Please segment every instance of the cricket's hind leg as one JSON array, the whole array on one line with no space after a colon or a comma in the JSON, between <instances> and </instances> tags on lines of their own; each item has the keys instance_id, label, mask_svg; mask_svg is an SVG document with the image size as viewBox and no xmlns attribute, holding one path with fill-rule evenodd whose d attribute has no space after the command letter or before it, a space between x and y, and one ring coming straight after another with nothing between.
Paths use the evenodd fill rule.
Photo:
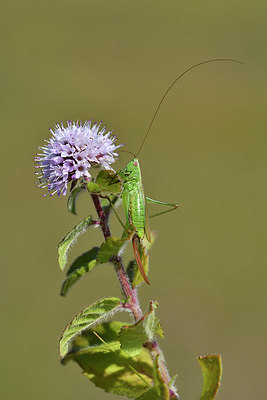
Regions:
<instances>
[{"instance_id":1,"label":"cricket's hind leg","mask_svg":"<svg viewBox=\"0 0 267 400\"><path fill-rule=\"evenodd\" d=\"M149 216L149 218L151 218L162 215L175 210L177 209L179 205L175 203L169 203L163 202L146 197L146 199L147 203L156 204L160 205L169 206L170 208L166 210Z\"/></svg>"}]
</instances>

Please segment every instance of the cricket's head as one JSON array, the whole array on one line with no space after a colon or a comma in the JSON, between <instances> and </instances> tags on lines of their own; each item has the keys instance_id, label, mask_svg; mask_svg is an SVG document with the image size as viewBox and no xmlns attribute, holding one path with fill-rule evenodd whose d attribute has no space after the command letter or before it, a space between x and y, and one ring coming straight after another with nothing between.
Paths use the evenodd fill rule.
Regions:
<instances>
[{"instance_id":1,"label":"cricket's head","mask_svg":"<svg viewBox=\"0 0 267 400\"><path fill-rule=\"evenodd\" d=\"M118 174L125 180L129 179L134 176L139 175L140 171L140 168L138 158L135 158L129 162L126 166L126 167L121 170Z\"/></svg>"}]
</instances>

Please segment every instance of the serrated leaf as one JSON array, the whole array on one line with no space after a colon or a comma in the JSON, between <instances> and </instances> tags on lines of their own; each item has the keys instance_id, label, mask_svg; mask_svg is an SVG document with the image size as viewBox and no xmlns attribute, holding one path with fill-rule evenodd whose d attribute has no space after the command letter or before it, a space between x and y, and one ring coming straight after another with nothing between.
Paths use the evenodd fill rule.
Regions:
<instances>
[{"instance_id":1,"label":"serrated leaf","mask_svg":"<svg viewBox=\"0 0 267 400\"><path fill-rule=\"evenodd\" d=\"M155 301L151 301L150 303L150 307L148 312L145 316L144 323L144 327L149 340L150 342L154 338L156 334L157 334L163 338L164 336L163 330L159 320L157 316L156 315L156 310L159 304Z\"/></svg>"},{"instance_id":2,"label":"serrated leaf","mask_svg":"<svg viewBox=\"0 0 267 400\"><path fill-rule=\"evenodd\" d=\"M156 235L155 232L151 232L151 242L149 242L145 239L143 239L143 243L139 243L139 252L143 267L146 274L147 275L148 275L149 265L149 256L148 252L150 249L155 240ZM130 262L127 268L127 273L129 277L129 279L132 285L132 287L136 287L139 285L144 282L144 280L137 265L135 259L134 261L130 261Z\"/></svg>"},{"instance_id":3,"label":"serrated leaf","mask_svg":"<svg viewBox=\"0 0 267 400\"><path fill-rule=\"evenodd\" d=\"M97 258L97 262L101 263L105 263L109 261L111 257L116 256L120 251L129 239L131 237L120 238L114 237L110 236L112 237L108 237L106 241L101 245L99 253Z\"/></svg>"},{"instance_id":4,"label":"serrated leaf","mask_svg":"<svg viewBox=\"0 0 267 400\"><path fill-rule=\"evenodd\" d=\"M148 340L143 324L143 319L138 321L135 324L131 325L126 325L122 327L120 334L121 349L127 352L132 357L138 354L142 350L143 344L147 342Z\"/></svg>"},{"instance_id":5,"label":"serrated leaf","mask_svg":"<svg viewBox=\"0 0 267 400\"><path fill-rule=\"evenodd\" d=\"M214 400L218 391L220 385L222 373L222 364L220 355L210 355L201 357L199 357L198 360L202 370L204 383L203 388L202 394L200 400Z\"/></svg>"},{"instance_id":6,"label":"serrated leaf","mask_svg":"<svg viewBox=\"0 0 267 400\"><path fill-rule=\"evenodd\" d=\"M62 285L60 294L63 296L67 296L66 295L71 286L80 278L86 273L92 270L97 264L97 256L99 251L99 247L95 247L80 256L74 261L70 267L70 268L67 273L67 275Z\"/></svg>"},{"instance_id":7,"label":"serrated leaf","mask_svg":"<svg viewBox=\"0 0 267 400\"><path fill-rule=\"evenodd\" d=\"M67 205L68 210L73 214L76 215L76 205L77 199L80 193L85 190L85 187L83 185L79 185L81 186L78 186L72 190L68 198Z\"/></svg>"},{"instance_id":8,"label":"serrated leaf","mask_svg":"<svg viewBox=\"0 0 267 400\"><path fill-rule=\"evenodd\" d=\"M92 223L92 218L93 217L89 216L82 220L69 231L63 238L60 242L58 246L58 262L61 269L63 271L67 263L67 253L70 247L75 241L79 235L85 231Z\"/></svg>"},{"instance_id":9,"label":"serrated leaf","mask_svg":"<svg viewBox=\"0 0 267 400\"><path fill-rule=\"evenodd\" d=\"M113 194L120 193L121 191L121 181L120 181L118 176L114 171L108 170L101 170L98 174L96 178L95 182L90 182L87 184L87 188L90 193L95 193L99 194L102 193L109 194Z\"/></svg>"},{"instance_id":10,"label":"serrated leaf","mask_svg":"<svg viewBox=\"0 0 267 400\"><path fill-rule=\"evenodd\" d=\"M67 325L62 334L59 345L60 349L60 356L63 357L68 353L68 349L70 344L73 339L83 331L99 323L104 318L112 317L111 316L114 312L118 311L121 306L121 300L118 298L105 298L89 306L75 316L75 318Z\"/></svg>"},{"instance_id":11,"label":"serrated leaf","mask_svg":"<svg viewBox=\"0 0 267 400\"><path fill-rule=\"evenodd\" d=\"M142 349L138 356L133 358L129 357L126 353L121 350L117 350L119 332L125 323L116 321L105 323L95 327L94 330L109 346L112 345L115 352L110 350L94 335L91 329L74 339L71 350L63 361L73 360L78 363L83 370L83 374L93 382L97 386L108 392L133 398L137 397L147 389L152 382L153 370L153 364L150 354L147 349ZM136 375L131 368L134 368L140 376Z\"/></svg>"}]
</instances>

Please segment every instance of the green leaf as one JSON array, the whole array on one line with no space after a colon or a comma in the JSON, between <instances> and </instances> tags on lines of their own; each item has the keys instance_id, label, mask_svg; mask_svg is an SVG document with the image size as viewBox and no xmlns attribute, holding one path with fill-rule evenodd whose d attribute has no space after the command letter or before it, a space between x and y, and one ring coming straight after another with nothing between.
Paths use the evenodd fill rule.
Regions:
<instances>
[{"instance_id":1,"label":"green leaf","mask_svg":"<svg viewBox=\"0 0 267 400\"><path fill-rule=\"evenodd\" d=\"M147 391L140 396L135 399L137 400L162 400L161 397L159 397L157 390L155 387L153 387Z\"/></svg>"},{"instance_id":2,"label":"green leaf","mask_svg":"<svg viewBox=\"0 0 267 400\"><path fill-rule=\"evenodd\" d=\"M200 400L211 400L215 399L217 392L219 388L222 374L222 364L220 355L209 355L207 356L199 357L198 360L202 370L204 383L203 388L202 394Z\"/></svg>"},{"instance_id":3,"label":"green leaf","mask_svg":"<svg viewBox=\"0 0 267 400\"><path fill-rule=\"evenodd\" d=\"M69 346L74 337L90 327L97 324L104 318L110 317L116 311L118 311L121 306L121 300L118 298L114 298L105 298L87 307L83 311L76 315L74 319L68 324L62 334L59 345L60 347L60 356L63 357L67 354Z\"/></svg>"},{"instance_id":4,"label":"green leaf","mask_svg":"<svg viewBox=\"0 0 267 400\"><path fill-rule=\"evenodd\" d=\"M138 354L142 349L143 345L148 342L153 340L156 334L158 334L163 338L163 331L158 318L156 317L155 313L158 303L151 300L149 309L147 313L143 315L143 317L135 323L131 325L126 325L122 327L120 334L121 349L127 352L130 356L134 356Z\"/></svg>"},{"instance_id":5,"label":"green leaf","mask_svg":"<svg viewBox=\"0 0 267 400\"><path fill-rule=\"evenodd\" d=\"M119 177L116 172L109 170L101 170L98 174L96 179L96 183L102 188L102 191L107 191L111 193L111 194L116 193L120 193L121 189L121 182Z\"/></svg>"},{"instance_id":6,"label":"green leaf","mask_svg":"<svg viewBox=\"0 0 267 400\"><path fill-rule=\"evenodd\" d=\"M111 347L114 352L120 349L120 343L118 339L117 330L121 328L122 322L112 321L110 322L105 322L96 326L92 329L89 329L83 332L79 335L74 338L71 344L71 349L67 355L63 358L62 363L64 364L68 361L75 358L73 356L81 358L87 354L108 353L111 351L106 345L99 340L93 332L97 332L101 337L105 338L106 343Z\"/></svg>"},{"instance_id":7,"label":"green leaf","mask_svg":"<svg viewBox=\"0 0 267 400\"><path fill-rule=\"evenodd\" d=\"M145 271L146 275L148 275L149 265L149 256L148 252L150 249L155 240L156 235L155 232L151 232L151 242L149 242L145 239L143 239L143 245L141 242L139 245L139 252L143 267ZM135 260L134 261L130 261L127 268L127 273L129 277L131 283L133 287L137 287L139 285L144 282L144 280L140 272Z\"/></svg>"},{"instance_id":8,"label":"green leaf","mask_svg":"<svg viewBox=\"0 0 267 400\"><path fill-rule=\"evenodd\" d=\"M114 195L109 195L108 198L101 198L101 204L102 208L105 213L109 213L112 209L111 202L114 207L115 205L115 204L119 199L119 197Z\"/></svg>"},{"instance_id":9,"label":"green leaf","mask_svg":"<svg viewBox=\"0 0 267 400\"><path fill-rule=\"evenodd\" d=\"M164 336L163 330L159 320L157 316L156 315L156 310L159 304L155 301L151 301L150 303L150 307L148 312L145 316L144 323L144 327L149 340L150 342L154 338L156 334L157 334L163 338Z\"/></svg>"},{"instance_id":10,"label":"green leaf","mask_svg":"<svg viewBox=\"0 0 267 400\"><path fill-rule=\"evenodd\" d=\"M92 270L97 264L97 256L99 251L99 247L95 247L78 257L72 264L62 285L60 294L65 297L67 293L71 286L81 277L86 273Z\"/></svg>"},{"instance_id":11,"label":"green leaf","mask_svg":"<svg viewBox=\"0 0 267 400\"><path fill-rule=\"evenodd\" d=\"M143 319L141 319L134 324L132 325L126 325L122 327L120 334L121 349L127 352L132 357L140 353L141 349L142 351L143 344L147 342L148 340L143 324Z\"/></svg>"},{"instance_id":12,"label":"green leaf","mask_svg":"<svg viewBox=\"0 0 267 400\"><path fill-rule=\"evenodd\" d=\"M125 244L129 239L128 237L126 238L120 238L114 237L110 236L112 237L108 237L106 241L101 245L99 253L97 258L97 262L101 263L105 263L109 261L111 257L116 256Z\"/></svg>"},{"instance_id":13,"label":"green leaf","mask_svg":"<svg viewBox=\"0 0 267 400\"><path fill-rule=\"evenodd\" d=\"M100 189L99 185L92 181L93 182L89 182L87 185L87 189L90 193L97 194L101 193L101 187Z\"/></svg>"},{"instance_id":14,"label":"green leaf","mask_svg":"<svg viewBox=\"0 0 267 400\"><path fill-rule=\"evenodd\" d=\"M82 185L75 187L71 192L68 198L67 205L68 210L73 214L76 215L76 205L77 199L80 193L85 190L85 187Z\"/></svg>"},{"instance_id":15,"label":"green leaf","mask_svg":"<svg viewBox=\"0 0 267 400\"><path fill-rule=\"evenodd\" d=\"M121 191L121 182L118 176L114 171L108 170L101 170L98 174L96 178L95 182L90 182L87 184L87 188L90 193L95 193L99 194L104 192L107 194L113 194L120 193Z\"/></svg>"},{"instance_id":16,"label":"green leaf","mask_svg":"<svg viewBox=\"0 0 267 400\"><path fill-rule=\"evenodd\" d=\"M134 398L146 391L153 381L153 364L150 353L147 349L143 348L139 355L133 358L127 355L123 350L119 350L119 333L122 327L126 323L115 321L103 323L93 328L94 330L108 345L108 347L99 340L90 329L74 339L71 350L63 361L64 363L70 360L77 362L83 370L83 374L93 382L97 386L109 392L119 395L126 396L129 398ZM132 369L133 367L138 372L138 376ZM112 351L108 348L112 346Z\"/></svg>"},{"instance_id":17,"label":"green leaf","mask_svg":"<svg viewBox=\"0 0 267 400\"><path fill-rule=\"evenodd\" d=\"M86 228L88 228L92 223L92 217L88 216L72 228L72 230L67 233L60 242L58 246L58 259L59 265L62 271L64 269L67 263L67 253L70 247L81 233L85 232Z\"/></svg>"}]
</instances>

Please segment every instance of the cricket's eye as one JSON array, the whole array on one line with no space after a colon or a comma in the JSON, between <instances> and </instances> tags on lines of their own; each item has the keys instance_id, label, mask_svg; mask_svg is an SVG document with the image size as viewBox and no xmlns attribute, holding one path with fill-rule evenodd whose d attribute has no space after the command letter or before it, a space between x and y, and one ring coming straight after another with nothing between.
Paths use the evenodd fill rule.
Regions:
<instances>
[{"instance_id":1,"label":"cricket's eye","mask_svg":"<svg viewBox=\"0 0 267 400\"><path fill-rule=\"evenodd\" d=\"M138 163L137 162L133 162L133 166L137 167L138 165Z\"/></svg>"}]
</instances>

